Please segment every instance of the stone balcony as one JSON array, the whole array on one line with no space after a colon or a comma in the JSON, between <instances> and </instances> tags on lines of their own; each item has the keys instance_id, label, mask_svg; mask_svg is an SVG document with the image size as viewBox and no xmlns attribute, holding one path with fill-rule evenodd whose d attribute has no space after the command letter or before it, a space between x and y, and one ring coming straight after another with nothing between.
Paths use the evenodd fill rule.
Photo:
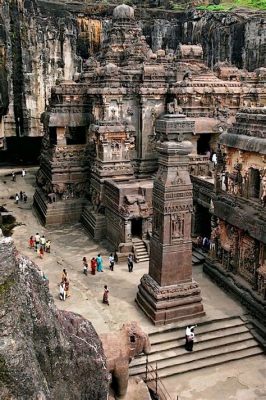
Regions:
<instances>
[{"instance_id":1,"label":"stone balcony","mask_svg":"<svg viewBox=\"0 0 266 400\"><path fill-rule=\"evenodd\" d=\"M194 176L199 177L203 179L212 180L214 170L213 165L214 164L210 161L208 156L204 155L190 154L189 157L190 162L189 163L189 171L192 176Z\"/></svg>"}]
</instances>

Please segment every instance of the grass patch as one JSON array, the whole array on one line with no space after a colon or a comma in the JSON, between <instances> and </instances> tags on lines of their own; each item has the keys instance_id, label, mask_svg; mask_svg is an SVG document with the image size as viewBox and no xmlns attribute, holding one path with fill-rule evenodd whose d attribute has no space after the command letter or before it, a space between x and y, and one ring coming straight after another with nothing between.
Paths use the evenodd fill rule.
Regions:
<instances>
[{"instance_id":1,"label":"grass patch","mask_svg":"<svg viewBox=\"0 0 266 400\"><path fill-rule=\"evenodd\" d=\"M230 1L222 1L221 4L217 5L212 4L206 5L202 5L195 8L199 10L214 11L229 11L238 8L247 8L259 10L265 10L266 12L266 0L237 0L233 1L233 2L229 0Z\"/></svg>"}]
</instances>

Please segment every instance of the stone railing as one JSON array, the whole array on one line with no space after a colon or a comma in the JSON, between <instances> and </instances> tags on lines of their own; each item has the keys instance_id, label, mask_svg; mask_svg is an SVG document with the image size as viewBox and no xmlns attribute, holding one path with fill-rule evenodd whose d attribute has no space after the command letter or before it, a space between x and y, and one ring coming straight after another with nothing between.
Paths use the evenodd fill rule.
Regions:
<instances>
[{"instance_id":1,"label":"stone railing","mask_svg":"<svg viewBox=\"0 0 266 400\"><path fill-rule=\"evenodd\" d=\"M190 160L189 165L189 171L191 175L195 176L210 177L210 179L213 175L213 164L209 159L209 157L205 155L200 155L192 154L188 156Z\"/></svg>"}]
</instances>

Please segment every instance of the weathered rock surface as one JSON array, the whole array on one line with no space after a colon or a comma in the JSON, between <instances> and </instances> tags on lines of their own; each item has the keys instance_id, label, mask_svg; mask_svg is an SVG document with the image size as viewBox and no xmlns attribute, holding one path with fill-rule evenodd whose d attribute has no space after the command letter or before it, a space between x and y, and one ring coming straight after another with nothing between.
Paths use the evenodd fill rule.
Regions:
<instances>
[{"instance_id":1,"label":"weathered rock surface","mask_svg":"<svg viewBox=\"0 0 266 400\"><path fill-rule=\"evenodd\" d=\"M0 237L0 310L1 314L0 337L0 399L17 399L21 400L38 399L46 400L65 399L103 400L107 398L108 386L108 379L106 367L106 362L101 343L91 323L80 316L74 313L57 310L49 291L47 281L43 279L42 274L38 267L28 259L17 254L12 239Z\"/></svg>"}]
</instances>

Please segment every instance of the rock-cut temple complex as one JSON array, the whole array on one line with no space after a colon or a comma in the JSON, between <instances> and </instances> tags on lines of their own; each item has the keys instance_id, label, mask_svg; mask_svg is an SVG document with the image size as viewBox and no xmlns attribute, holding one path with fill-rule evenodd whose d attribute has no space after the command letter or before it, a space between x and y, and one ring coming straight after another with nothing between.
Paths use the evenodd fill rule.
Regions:
<instances>
[{"instance_id":1,"label":"rock-cut temple complex","mask_svg":"<svg viewBox=\"0 0 266 400\"><path fill-rule=\"evenodd\" d=\"M203 51L200 45L180 44L176 52L164 50L153 52L147 43L140 27L135 19L133 7L122 5L115 8L109 28L98 54L84 61L82 72L75 75L73 81L63 81L53 87L48 108L42 116L45 131L34 199L34 206L44 224L50 225L81 221L89 233L97 240L106 238L121 255L134 252L136 262L150 259L150 273L141 280L137 301L154 321L160 321L160 307L164 307L160 293L169 285L189 284L188 292L194 308L191 313L202 313L200 290L192 284L190 267L185 263L191 259L191 237L208 237L211 241L211 252L206 260L205 271L228 288L233 280L240 296L245 288L247 301L258 315L265 315L266 281L266 207L265 129L266 113L265 68L259 68L252 72L238 69L227 62L220 62L210 69L203 63ZM180 270L173 272L170 267L174 253L180 259ZM182 307L177 295L176 307L169 319L182 315ZM167 131L175 119L175 128L171 136ZM155 265L161 260L163 271Z\"/></svg>"}]
</instances>

